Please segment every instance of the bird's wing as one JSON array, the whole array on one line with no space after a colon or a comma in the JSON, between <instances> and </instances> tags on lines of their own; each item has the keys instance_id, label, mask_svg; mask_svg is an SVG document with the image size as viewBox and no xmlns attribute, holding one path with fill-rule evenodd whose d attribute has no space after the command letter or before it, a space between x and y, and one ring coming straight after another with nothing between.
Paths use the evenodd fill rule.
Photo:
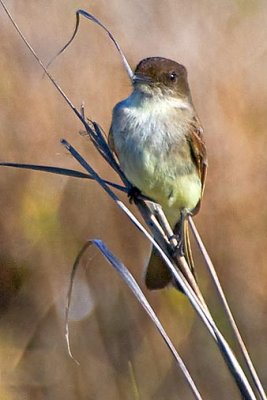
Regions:
<instances>
[{"instance_id":1,"label":"bird's wing","mask_svg":"<svg viewBox=\"0 0 267 400\"><path fill-rule=\"evenodd\" d=\"M207 158L206 147L203 136L203 130L199 121L197 117L195 117L191 125L191 128L187 136L187 140L189 144L193 160L197 168L198 173L201 181L202 187L202 196L204 191L208 165ZM197 213L200 207L201 198L199 203L193 213Z\"/></svg>"},{"instance_id":2,"label":"bird's wing","mask_svg":"<svg viewBox=\"0 0 267 400\"><path fill-rule=\"evenodd\" d=\"M115 153L114 137L113 136L112 125L111 125L108 136L108 143L110 148L113 153Z\"/></svg>"}]
</instances>

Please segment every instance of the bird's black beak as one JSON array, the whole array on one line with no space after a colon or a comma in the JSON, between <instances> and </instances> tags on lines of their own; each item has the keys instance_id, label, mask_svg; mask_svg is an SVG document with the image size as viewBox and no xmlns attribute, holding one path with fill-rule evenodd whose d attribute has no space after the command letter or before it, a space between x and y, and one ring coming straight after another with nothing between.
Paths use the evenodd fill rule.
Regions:
<instances>
[{"instance_id":1,"label":"bird's black beak","mask_svg":"<svg viewBox=\"0 0 267 400\"><path fill-rule=\"evenodd\" d=\"M141 83L139 84L144 83L150 83L152 80L148 77L144 75L138 74L134 74L132 78L132 80L133 84L138 83L136 84Z\"/></svg>"}]
</instances>

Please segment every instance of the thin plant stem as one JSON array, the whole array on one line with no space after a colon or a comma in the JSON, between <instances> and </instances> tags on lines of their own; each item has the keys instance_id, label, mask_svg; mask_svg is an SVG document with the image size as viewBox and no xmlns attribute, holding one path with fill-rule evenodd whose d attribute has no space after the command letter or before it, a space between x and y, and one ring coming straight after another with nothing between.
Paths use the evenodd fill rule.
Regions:
<instances>
[{"instance_id":1,"label":"thin plant stem","mask_svg":"<svg viewBox=\"0 0 267 400\"><path fill-rule=\"evenodd\" d=\"M189 217L189 223L197 244L202 254L206 264L209 273L216 289L229 322L240 348L240 349L257 390L262 400L267 400L265 392L258 376L255 368L250 357L244 342L238 328L224 293L217 274L213 264L206 249L198 231L191 217Z\"/></svg>"}]
</instances>

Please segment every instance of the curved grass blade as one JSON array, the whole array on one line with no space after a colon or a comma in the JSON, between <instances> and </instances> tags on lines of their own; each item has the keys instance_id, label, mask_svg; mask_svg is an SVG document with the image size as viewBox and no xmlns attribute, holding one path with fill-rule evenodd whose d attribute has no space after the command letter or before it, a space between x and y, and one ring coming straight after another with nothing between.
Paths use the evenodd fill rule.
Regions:
<instances>
[{"instance_id":1,"label":"curved grass blade","mask_svg":"<svg viewBox=\"0 0 267 400\"><path fill-rule=\"evenodd\" d=\"M109 37L115 45L115 46L119 53L121 57L123 64L130 79L132 81L133 76L133 72L125 56L118 43L112 34L103 23L94 16L91 14L85 11L85 10L80 9L76 11L76 25L73 33L70 39L64 46L50 61L47 65L47 69L57 57L64 52L74 39L78 31L80 20L80 15L81 15L86 18L100 26L108 35Z\"/></svg>"},{"instance_id":2,"label":"curved grass blade","mask_svg":"<svg viewBox=\"0 0 267 400\"><path fill-rule=\"evenodd\" d=\"M71 351L69 333L69 311L70 309L72 292L75 275L81 259L86 250L92 245L96 246L112 267L116 270L127 285L145 310L159 332L165 342L176 362L176 363L181 370L195 398L199 400L203 400L191 376L182 359L178 353L159 320L136 281L129 271L124 265L107 247L103 241L95 239L86 242L80 251L74 263L71 274L69 287L67 297L67 302L65 318L65 335L69 354L76 363L79 363L73 356Z\"/></svg>"}]
</instances>

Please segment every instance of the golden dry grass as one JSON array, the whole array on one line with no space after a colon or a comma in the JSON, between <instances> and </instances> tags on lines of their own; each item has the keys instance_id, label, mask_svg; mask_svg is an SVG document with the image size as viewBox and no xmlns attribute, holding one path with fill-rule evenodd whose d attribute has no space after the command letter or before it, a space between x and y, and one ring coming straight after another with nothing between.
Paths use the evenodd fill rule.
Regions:
<instances>
[{"instance_id":1,"label":"golden dry grass","mask_svg":"<svg viewBox=\"0 0 267 400\"><path fill-rule=\"evenodd\" d=\"M30 172L2 168L0 176L1 193L0 202L0 340L1 376L0 397L5 400L24 399L110 399L134 399L135 387L133 376L142 399L190 399L191 395L165 347L142 310L124 286L96 252L89 253L77 278L71 333L73 352L82 364L79 368L68 358L64 338L64 302L71 266L79 248L87 238L100 237L131 269L142 285L143 266L148 253L148 245L95 183ZM263 383L267 384L266 360L267 330L266 318L267 188L266 124L267 84L266 76L267 58L266 33L267 3L263 0L231 0L211 1L154 0L74 1L68 2L61 0L47 2L22 0L6 1L15 19L42 59L47 62L69 38L74 26L75 10L82 7L98 16L114 33L132 66L146 56L159 55L174 59L187 66L195 105L204 126L209 158L209 172L203 206L196 222L214 262L231 305ZM1 160L47 164L76 168L76 164L59 144L59 138L66 137L106 177L113 177L86 139L78 135L80 124L48 81L12 27L2 9L0 13L0 86ZM80 32L73 44L50 69L76 106L85 101L87 114L108 130L113 105L129 94L130 86L117 54L111 43L100 29L86 21L82 21ZM238 399L238 393L215 347L182 295L170 290L148 295L171 336L181 351L205 398ZM208 298L213 298L213 292L204 272L200 269L200 281ZM214 299L213 311L226 334L225 320Z\"/></svg>"}]
</instances>

